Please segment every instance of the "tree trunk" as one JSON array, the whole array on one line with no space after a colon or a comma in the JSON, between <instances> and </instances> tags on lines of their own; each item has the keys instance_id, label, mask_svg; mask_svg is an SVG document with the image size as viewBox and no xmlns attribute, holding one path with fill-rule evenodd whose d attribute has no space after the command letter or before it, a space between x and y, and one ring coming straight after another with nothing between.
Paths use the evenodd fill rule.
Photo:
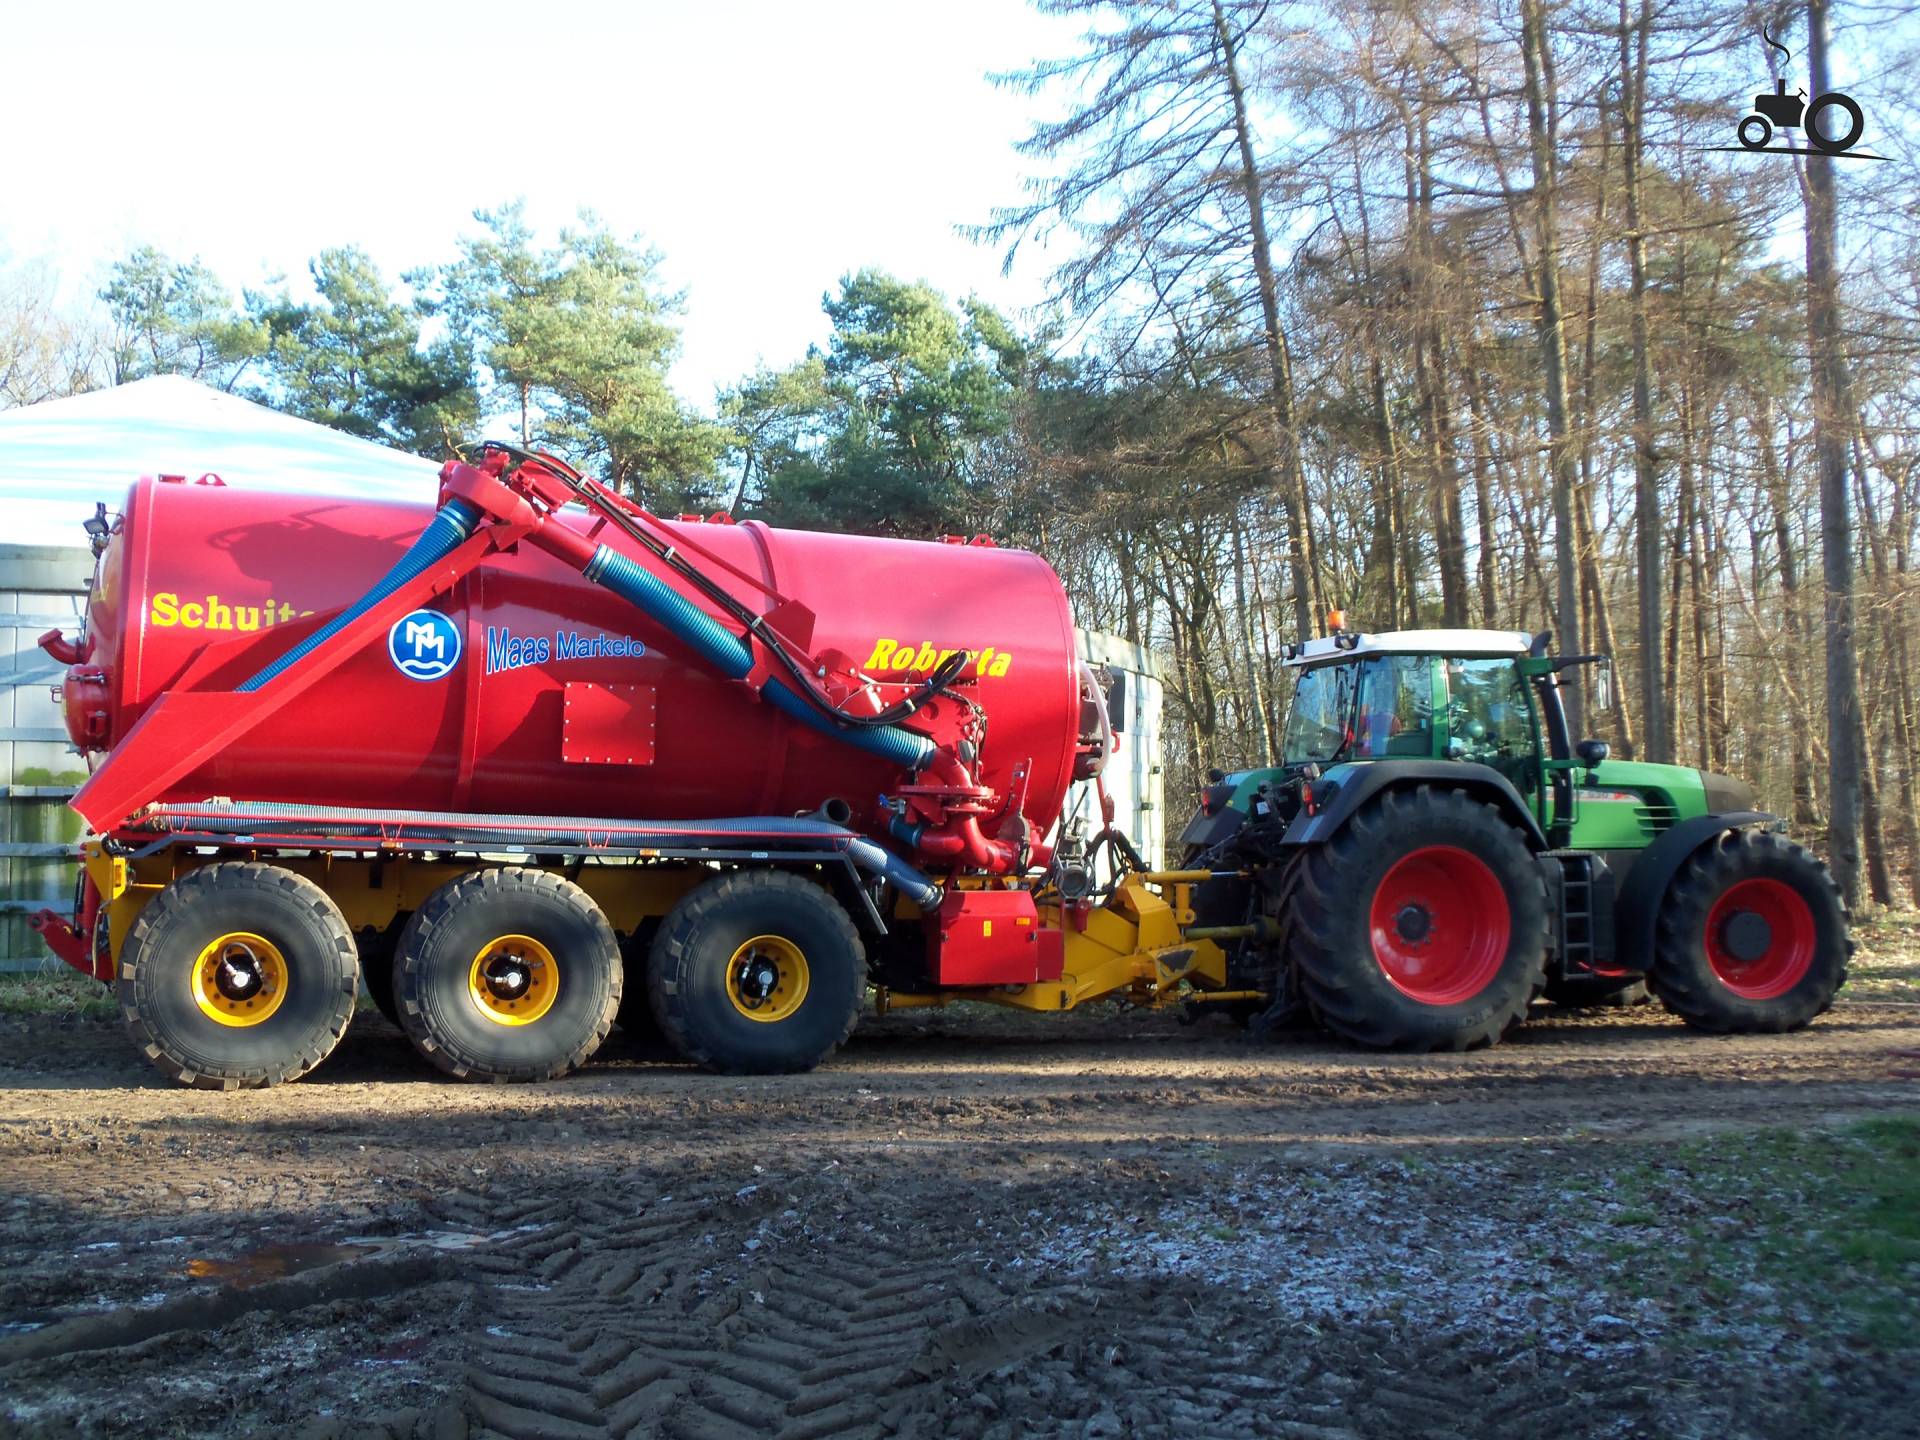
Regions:
<instances>
[{"instance_id":1,"label":"tree trunk","mask_svg":"<svg viewBox=\"0 0 1920 1440\"><path fill-rule=\"evenodd\" d=\"M1257 747L1257 763L1264 766L1274 763L1273 739L1268 727L1260 651L1256 647L1248 598L1245 550L1240 516L1237 512L1231 518L1230 527L1240 638L1243 644L1250 690L1249 701L1252 714L1252 737Z\"/></svg>"},{"instance_id":2,"label":"tree trunk","mask_svg":"<svg viewBox=\"0 0 1920 1440\"><path fill-rule=\"evenodd\" d=\"M1477 578L1483 625L1493 629L1497 623L1496 559L1491 488L1491 445L1476 365L1470 359L1462 368L1471 421L1474 470L1474 488L1478 530Z\"/></svg>"},{"instance_id":3,"label":"tree trunk","mask_svg":"<svg viewBox=\"0 0 1920 1440\"><path fill-rule=\"evenodd\" d=\"M1553 60L1543 0L1521 0L1521 35L1538 236L1538 337L1542 360L1549 435L1550 487L1555 532L1554 551L1555 595L1560 646L1568 654L1580 650L1576 547L1572 511L1577 476L1576 457L1570 433L1563 311L1560 290L1556 210L1557 171L1553 111L1557 109ZM1584 686L1574 681L1563 688L1570 729L1579 734L1583 725Z\"/></svg>"},{"instance_id":4,"label":"tree trunk","mask_svg":"<svg viewBox=\"0 0 1920 1440\"><path fill-rule=\"evenodd\" d=\"M1837 207L1834 165L1831 157L1816 149L1806 156L1805 216L1808 307L1815 456L1820 488L1829 770L1829 864L1849 906L1858 906L1861 896L1861 731L1854 629L1854 566L1846 436L1854 415L1839 309L1837 262ZM1827 34L1827 0L1809 0L1809 84L1815 96L1831 89Z\"/></svg>"},{"instance_id":5,"label":"tree trunk","mask_svg":"<svg viewBox=\"0 0 1920 1440\"><path fill-rule=\"evenodd\" d=\"M1644 142L1643 123L1651 0L1641 0L1638 16L1629 30L1627 0L1620 0L1624 192L1629 273L1630 336L1634 370L1632 401L1635 476L1634 507L1642 750L1649 762L1672 763L1672 735L1667 725L1661 647L1661 534L1657 454L1655 448L1646 297L1646 270L1640 199L1640 163Z\"/></svg>"},{"instance_id":6,"label":"tree trunk","mask_svg":"<svg viewBox=\"0 0 1920 1440\"><path fill-rule=\"evenodd\" d=\"M1251 126L1238 66L1237 44L1218 0L1214 0L1214 21L1232 104L1241 171L1240 179L1249 219L1252 253L1265 329L1263 340L1268 361L1279 470L1279 495L1287 529L1289 571L1294 591L1295 622L1303 639L1315 633L1313 619L1321 606L1310 526L1311 516L1295 423L1291 360L1286 337L1280 324L1277 285L1272 266L1260 172L1253 149Z\"/></svg>"},{"instance_id":7,"label":"tree trunk","mask_svg":"<svg viewBox=\"0 0 1920 1440\"><path fill-rule=\"evenodd\" d=\"M1793 815L1796 825L1811 826L1817 822L1813 764L1813 716L1803 704L1807 643L1800 591L1799 563L1789 519L1790 503L1775 444L1775 405L1771 396L1763 398L1758 430L1762 478L1769 499L1781 584L1786 648L1783 666L1793 690L1794 722L1791 727Z\"/></svg>"}]
</instances>

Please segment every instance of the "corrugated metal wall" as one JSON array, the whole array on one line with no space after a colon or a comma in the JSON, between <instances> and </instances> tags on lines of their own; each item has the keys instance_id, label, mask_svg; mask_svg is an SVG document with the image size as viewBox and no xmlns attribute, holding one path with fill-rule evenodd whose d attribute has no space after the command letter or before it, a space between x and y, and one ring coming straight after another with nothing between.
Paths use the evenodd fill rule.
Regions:
<instances>
[{"instance_id":1,"label":"corrugated metal wall","mask_svg":"<svg viewBox=\"0 0 1920 1440\"><path fill-rule=\"evenodd\" d=\"M1109 709L1118 744L1102 778L1108 795L1115 803L1115 824L1150 864L1166 864L1167 818L1165 814L1163 736L1164 681L1162 668L1153 652L1113 635L1083 630L1077 632L1080 657L1097 667L1104 665L1113 679ZM1098 806L1091 785L1075 785L1069 793L1066 810L1069 828L1079 823L1088 839L1100 829Z\"/></svg>"},{"instance_id":2,"label":"corrugated metal wall","mask_svg":"<svg viewBox=\"0 0 1920 1440\"><path fill-rule=\"evenodd\" d=\"M83 826L65 802L86 774L84 764L69 744L61 713L50 692L65 669L37 647L38 636L56 626L70 635L77 631L93 566L92 555L82 547L0 545L0 632L5 648L0 655L0 780L5 783L4 821L0 823L0 972L61 968L26 922L26 915L46 904L64 913L71 907L75 878L73 851Z\"/></svg>"}]
</instances>

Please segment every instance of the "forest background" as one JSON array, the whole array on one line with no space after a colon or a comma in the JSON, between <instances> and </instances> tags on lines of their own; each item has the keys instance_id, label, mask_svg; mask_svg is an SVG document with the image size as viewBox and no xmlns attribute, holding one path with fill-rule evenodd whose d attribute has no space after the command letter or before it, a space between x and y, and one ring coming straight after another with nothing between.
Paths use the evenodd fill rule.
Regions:
<instances>
[{"instance_id":1,"label":"forest background","mask_svg":"<svg viewBox=\"0 0 1920 1440\"><path fill-rule=\"evenodd\" d=\"M1180 811L1205 771L1273 760L1287 702L1282 650L1339 607L1367 630L1461 625L1551 631L1561 651L1615 655L1622 684L1573 697L1580 729L1628 755L1739 773L1826 851L1854 904L1920 903L1920 579L1913 568L1920 521L1920 233L1908 10L1895 6L1628 0L1325 3L1041 0L1040 10L1080 22L1080 45L1056 57L1011 56L997 82L1029 93L1048 116L1022 145L1027 188L994 214L952 218L1008 257L1042 246L1053 278L1048 304L1018 316L859 264L824 299L828 342L691 404L670 385L681 311L653 249L593 219L542 236L517 203L479 211L452 260L388 276L353 245L320 251L301 281L236 292L200 261L137 245L110 265L82 304L46 263L0 265L0 405L21 405L156 374L181 374L377 441L440 458L496 434L555 449L665 513L725 511L785 525L911 536L981 532L1040 551L1063 575L1081 622L1156 649L1168 665L1168 807ZM1813 97L1843 89L1866 119L1854 149L1831 158L1785 130L1760 154L1734 138L1755 94L1780 81Z\"/></svg>"}]
</instances>

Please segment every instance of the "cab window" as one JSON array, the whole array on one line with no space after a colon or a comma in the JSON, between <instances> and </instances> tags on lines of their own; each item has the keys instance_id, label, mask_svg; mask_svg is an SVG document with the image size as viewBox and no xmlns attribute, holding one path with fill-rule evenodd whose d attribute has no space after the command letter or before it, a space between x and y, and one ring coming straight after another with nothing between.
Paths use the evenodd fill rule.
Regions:
<instances>
[{"instance_id":1,"label":"cab window","mask_svg":"<svg viewBox=\"0 0 1920 1440\"><path fill-rule=\"evenodd\" d=\"M1284 737L1283 754L1289 762L1318 761L1327 762L1344 752L1351 739L1350 719L1352 711L1357 667L1351 663L1308 668L1298 676Z\"/></svg>"},{"instance_id":2,"label":"cab window","mask_svg":"<svg viewBox=\"0 0 1920 1440\"><path fill-rule=\"evenodd\" d=\"M1501 772L1524 794L1533 791L1537 777L1536 733L1527 687L1511 659L1449 659L1445 666L1447 685L1447 753L1456 758L1486 764Z\"/></svg>"},{"instance_id":3,"label":"cab window","mask_svg":"<svg viewBox=\"0 0 1920 1440\"><path fill-rule=\"evenodd\" d=\"M1432 758L1435 754L1431 659L1419 656L1385 656L1364 662L1351 756L1361 759L1404 758Z\"/></svg>"}]
</instances>

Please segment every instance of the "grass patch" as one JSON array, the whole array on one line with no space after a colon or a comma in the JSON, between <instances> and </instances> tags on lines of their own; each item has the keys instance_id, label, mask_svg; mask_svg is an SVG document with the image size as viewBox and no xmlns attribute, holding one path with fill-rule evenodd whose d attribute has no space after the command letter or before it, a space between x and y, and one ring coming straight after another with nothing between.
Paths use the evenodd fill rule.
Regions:
<instances>
[{"instance_id":1,"label":"grass patch","mask_svg":"<svg viewBox=\"0 0 1920 1440\"><path fill-rule=\"evenodd\" d=\"M1627 1258L1638 1279L1671 1308L1695 1341L1708 1342L1727 1326L1752 1322L1799 1331L1830 1328L1848 1342L1884 1350L1911 1350L1920 1331L1920 1114L1869 1119L1834 1131L1767 1131L1725 1135L1664 1151L1650 1163L1625 1166L1615 1174L1615 1197L1627 1207L1616 1215L1609 1259Z\"/></svg>"},{"instance_id":2,"label":"grass patch","mask_svg":"<svg viewBox=\"0 0 1920 1440\"><path fill-rule=\"evenodd\" d=\"M63 966L60 970L41 973L0 975L0 1016L12 1017L69 1016L90 1020L108 1020L118 1017L118 1008L111 989Z\"/></svg>"}]
</instances>

